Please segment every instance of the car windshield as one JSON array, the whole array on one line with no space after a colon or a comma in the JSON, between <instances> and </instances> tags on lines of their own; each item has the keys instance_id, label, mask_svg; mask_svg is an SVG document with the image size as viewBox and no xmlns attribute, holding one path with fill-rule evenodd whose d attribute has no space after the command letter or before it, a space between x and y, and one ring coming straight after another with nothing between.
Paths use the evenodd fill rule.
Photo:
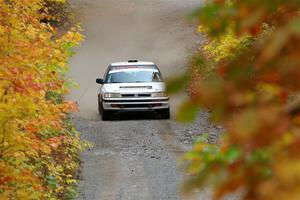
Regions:
<instances>
[{"instance_id":1,"label":"car windshield","mask_svg":"<svg viewBox=\"0 0 300 200\"><path fill-rule=\"evenodd\" d=\"M162 78L161 75L158 70L150 69L128 69L126 70L116 70L110 71L107 75L106 79L106 83L130 83L149 82L162 82Z\"/></svg>"}]
</instances>

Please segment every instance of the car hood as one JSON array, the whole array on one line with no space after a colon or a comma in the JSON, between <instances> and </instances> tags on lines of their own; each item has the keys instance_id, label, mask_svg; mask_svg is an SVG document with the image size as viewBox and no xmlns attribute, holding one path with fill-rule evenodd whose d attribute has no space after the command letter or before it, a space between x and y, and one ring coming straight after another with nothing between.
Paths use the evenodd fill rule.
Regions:
<instances>
[{"instance_id":1,"label":"car hood","mask_svg":"<svg viewBox=\"0 0 300 200\"><path fill-rule=\"evenodd\" d=\"M158 92L165 91L165 83L161 82L157 83L120 83L104 84L102 88L103 92L107 92L126 93L130 93L141 92L145 93L149 92Z\"/></svg>"}]
</instances>

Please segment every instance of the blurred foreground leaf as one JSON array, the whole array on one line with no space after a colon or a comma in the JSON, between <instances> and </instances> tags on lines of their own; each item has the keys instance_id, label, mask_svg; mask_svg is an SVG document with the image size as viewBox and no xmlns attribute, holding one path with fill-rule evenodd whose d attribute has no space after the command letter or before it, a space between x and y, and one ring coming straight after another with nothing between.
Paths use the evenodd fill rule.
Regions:
<instances>
[{"instance_id":1,"label":"blurred foreground leaf","mask_svg":"<svg viewBox=\"0 0 300 200\"><path fill-rule=\"evenodd\" d=\"M191 102L185 102L181 108L179 118L183 121L188 121L194 119L197 105L210 109L210 118L226 129L226 140L221 141L218 145L211 145L195 142L193 150L186 155L188 178L184 189L190 191L209 183L214 187L214 199L221 199L229 194L243 190L242 200L298 200L300 196L300 108L299 103L300 79L300 22L300 0L277 1L239 0L232 1L224 0L209 1L195 12L199 21L198 31L207 36L207 40L200 47L196 53L190 67L191 78L188 86ZM205 62L197 63L197 57Z\"/></svg>"},{"instance_id":2,"label":"blurred foreground leaf","mask_svg":"<svg viewBox=\"0 0 300 200\"><path fill-rule=\"evenodd\" d=\"M197 116L199 109L198 105L191 101L187 101L183 103L182 104L178 110L176 117L176 119L180 122L186 123L194 121Z\"/></svg>"},{"instance_id":3,"label":"blurred foreground leaf","mask_svg":"<svg viewBox=\"0 0 300 200\"><path fill-rule=\"evenodd\" d=\"M177 77L170 78L166 81L167 85L167 89L166 90L168 94L174 94L184 90L186 87L190 79L190 75L186 73L187 74L177 76Z\"/></svg>"}]
</instances>

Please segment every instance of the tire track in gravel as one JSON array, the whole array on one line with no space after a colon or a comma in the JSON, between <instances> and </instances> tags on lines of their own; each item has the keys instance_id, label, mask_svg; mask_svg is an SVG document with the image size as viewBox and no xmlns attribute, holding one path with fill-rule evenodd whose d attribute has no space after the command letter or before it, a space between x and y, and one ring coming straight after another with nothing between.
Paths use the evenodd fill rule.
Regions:
<instances>
[{"instance_id":1,"label":"tire track in gravel","mask_svg":"<svg viewBox=\"0 0 300 200\"><path fill-rule=\"evenodd\" d=\"M149 122L143 120L132 123L133 127L129 127L127 121L111 122L89 122L89 126L77 126L77 129L81 131L85 139L92 141L95 145L93 149L83 154L84 162L82 166L82 173L83 179L80 184L79 187L82 192L79 199L118 199L122 200L141 199L181 199L178 192L179 183L181 179L177 167L177 162L167 149L165 143L159 139L159 127L156 126L157 122L153 120ZM75 124L86 124L83 119L78 118Z\"/></svg>"}]
</instances>

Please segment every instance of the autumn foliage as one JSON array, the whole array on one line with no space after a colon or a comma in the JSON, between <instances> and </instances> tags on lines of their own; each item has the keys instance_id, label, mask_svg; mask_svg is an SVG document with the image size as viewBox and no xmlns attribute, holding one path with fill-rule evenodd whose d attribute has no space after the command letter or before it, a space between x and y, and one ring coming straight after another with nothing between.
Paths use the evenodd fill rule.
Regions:
<instances>
[{"instance_id":1,"label":"autumn foliage","mask_svg":"<svg viewBox=\"0 0 300 200\"><path fill-rule=\"evenodd\" d=\"M78 134L74 129L68 118L69 113L76 110L76 106L73 102L67 101L63 97L68 91L69 82L64 79L68 69L67 62L72 53L72 47L78 44L82 37L74 28L59 37L56 29L43 22L43 19L52 17L48 13L43 0L0 0L0 110L0 199L67 199L74 195L73 185L76 181L74 175L78 166L78 153L83 147Z\"/></svg>"},{"instance_id":2,"label":"autumn foliage","mask_svg":"<svg viewBox=\"0 0 300 200\"><path fill-rule=\"evenodd\" d=\"M231 0L213 0L208 2L195 13L199 20L200 26L199 30L207 35L208 41L200 50L191 63L192 76L186 74L183 80L190 81L189 88L191 95L191 100L184 105L182 110L191 110L204 107L211 111L212 120L224 126L224 137L219 144L211 145L201 142L196 142L193 150L184 157L189 164L188 169L190 177L186 184L185 190L197 188L208 182L215 186L214 198L220 199L230 193L235 192L242 194L242 199L253 200L279 200L283 199L296 200L300 199L300 106L299 102L300 76L300 17L299 13L300 1L296 0Z\"/></svg>"}]
</instances>

